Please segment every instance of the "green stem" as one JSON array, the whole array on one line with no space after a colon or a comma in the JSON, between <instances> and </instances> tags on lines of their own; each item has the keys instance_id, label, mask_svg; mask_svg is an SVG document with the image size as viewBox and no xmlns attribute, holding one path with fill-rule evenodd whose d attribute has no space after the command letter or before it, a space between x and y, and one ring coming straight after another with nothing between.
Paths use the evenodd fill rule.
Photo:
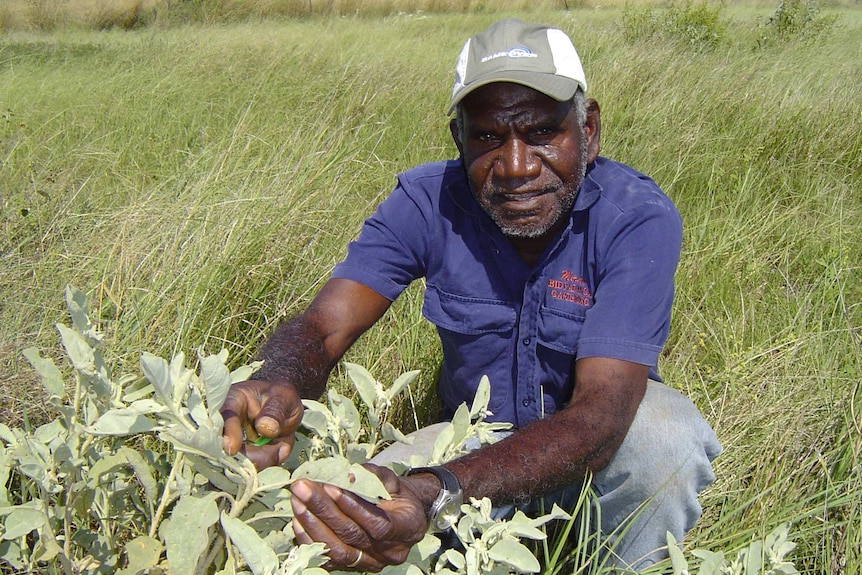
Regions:
<instances>
[{"instance_id":1,"label":"green stem","mask_svg":"<svg viewBox=\"0 0 862 575\"><path fill-rule=\"evenodd\" d=\"M64 526L66 530L64 540L64 544L62 549L58 554L59 559L65 575L78 575L77 571L71 560L71 532L68 526ZM45 534L50 540L57 541L57 536L51 525L51 519L47 509L48 502L50 501L50 496L45 490L40 488L42 505L42 512L44 516L44 528Z\"/></svg>"},{"instance_id":2,"label":"green stem","mask_svg":"<svg viewBox=\"0 0 862 575\"><path fill-rule=\"evenodd\" d=\"M250 460L246 459L242 462L242 466L235 469L242 475L245 481L245 488L242 494L232 506L228 515L233 518L237 517L245 508L250 502L258 488L258 479L257 472Z\"/></svg>"},{"instance_id":3,"label":"green stem","mask_svg":"<svg viewBox=\"0 0 862 575\"><path fill-rule=\"evenodd\" d=\"M159 524L168 504L170 492L170 486L176 475L177 471L182 464L184 457L183 452L177 452L176 456L159 502L159 504L150 526L149 537L154 538L158 529Z\"/></svg>"}]
</instances>

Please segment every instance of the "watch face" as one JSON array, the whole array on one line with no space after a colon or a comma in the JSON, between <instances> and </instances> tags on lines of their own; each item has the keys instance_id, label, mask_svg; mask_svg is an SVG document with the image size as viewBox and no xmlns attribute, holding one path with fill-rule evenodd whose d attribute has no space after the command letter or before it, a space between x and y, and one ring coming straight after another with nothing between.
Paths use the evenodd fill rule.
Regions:
<instances>
[{"instance_id":1,"label":"watch face","mask_svg":"<svg viewBox=\"0 0 862 575\"><path fill-rule=\"evenodd\" d=\"M449 496L446 500L441 502L437 509L434 520L435 526L438 531L446 530L455 526L461 514L461 496Z\"/></svg>"}]
</instances>

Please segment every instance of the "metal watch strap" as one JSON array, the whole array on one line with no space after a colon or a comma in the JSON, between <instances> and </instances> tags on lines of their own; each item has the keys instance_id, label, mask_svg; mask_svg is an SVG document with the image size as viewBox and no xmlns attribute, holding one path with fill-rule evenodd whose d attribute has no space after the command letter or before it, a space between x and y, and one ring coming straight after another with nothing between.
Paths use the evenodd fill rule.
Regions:
<instances>
[{"instance_id":1,"label":"metal watch strap","mask_svg":"<svg viewBox=\"0 0 862 575\"><path fill-rule=\"evenodd\" d=\"M420 467L409 469L405 475L412 475L420 473L430 473L434 475L440 480L442 487L437 497L428 510L429 530L433 532L443 531L453 527L460 515L460 509L463 499L463 495L460 483L454 473L444 467Z\"/></svg>"}]
</instances>

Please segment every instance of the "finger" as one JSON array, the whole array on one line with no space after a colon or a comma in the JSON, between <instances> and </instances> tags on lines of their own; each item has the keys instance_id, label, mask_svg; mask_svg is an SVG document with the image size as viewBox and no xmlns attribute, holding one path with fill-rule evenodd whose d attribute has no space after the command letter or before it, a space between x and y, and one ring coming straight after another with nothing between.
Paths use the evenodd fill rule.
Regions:
<instances>
[{"instance_id":1,"label":"finger","mask_svg":"<svg viewBox=\"0 0 862 575\"><path fill-rule=\"evenodd\" d=\"M278 385L277 387L273 387L262 401L259 412L254 414L255 430L262 436L271 438L292 435L300 424L304 410L301 399L293 386L287 385Z\"/></svg>"},{"instance_id":2,"label":"finger","mask_svg":"<svg viewBox=\"0 0 862 575\"><path fill-rule=\"evenodd\" d=\"M393 494L397 493L400 489L400 478L389 468L369 463L364 463L363 467L377 476L382 482L388 493Z\"/></svg>"},{"instance_id":3,"label":"finger","mask_svg":"<svg viewBox=\"0 0 862 575\"><path fill-rule=\"evenodd\" d=\"M244 414L247 414L247 402L244 393L238 393L229 394L220 411L224 421L223 436L224 450L229 455L233 455L242 449L244 436L243 429L246 420Z\"/></svg>"},{"instance_id":4,"label":"finger","mask_svg":"<svg viewBox=\"0 0 862 575\"><path fill-rule=\"evenodd\" d=\"M331 559L321 567L328 570L344 570L379 572L385 565L370 555L365 551L348 547L348 554L351 550L355 554L355 558L348 563L339 563ZM294 521L293 526L295 540L298 544L310 545L314 542L297 521ZM330 555L328 547L326 556Z\"/></svg>"},{"instance_id":5,"label":"finger","mask_svg":"<svg viewBox=\"0 0 862 575\"><path fill-rule=\"evenodd\" d=\"M323 509L328 506L334 507L331 500L326 504L321 500L327 498L318 484L301 480L294 483L291 487L292 494L291 503L294 515L294 530L298 541L325 543L329 550L328 555L332 563L339 566L346 566L355 561L358 554L358 549L341 539L334 530L330 528L330 524L348 521L343 515L339 517L337 512L333 513L331 508L327 513L328 521L316 515L304 500L312 502L315 509Z\"/></svg>"},{"instance_id":6,"label":"finger","mask_svg":"<svg viewBox=\"0 0 862 575\"><path fill-rule=\"evenodd\" d=\"M303 513L302 524L311 537L317 541L325 541L332 549L336 546L352 546L358 548L370 548L372 540L360 524L344 513L330 495L331 491L327 491L322 484L301 480L296 482L291 486L292 498L295 513ZM339 488L331 488L339 492Z\"/></svg>"},{"instance_id":7,"label":"finger","mask_svg":"<svg viewBox=\"0 0 862 575\"><path fill-rule=\"evenodd\" d=\"M281 438L265 445L257 446L252 444L246 443L241 446L240 450L254 465L259 472L268 467L282 464L289 456L295 443L295 436L288 436L290 437Z\"/></svg>"},{"instance_id":8,"label":"finger","mask_svg":"<svg viewBox=\"0 0 862 575\"><path fill-rule=\"evenodd\" d=\"M324 490L337 506L340 512L354 523L361 526L363 539L355 542L346 538L350 534L345 534L343 538L349 543L361 546L366 546L375 540L379 541L391 539L392 527L390 519L386 512L379 506L371 504L364 499L350 492L344 491L337 487L328 484L323 486Z\"/></svg>"}]
</instances>

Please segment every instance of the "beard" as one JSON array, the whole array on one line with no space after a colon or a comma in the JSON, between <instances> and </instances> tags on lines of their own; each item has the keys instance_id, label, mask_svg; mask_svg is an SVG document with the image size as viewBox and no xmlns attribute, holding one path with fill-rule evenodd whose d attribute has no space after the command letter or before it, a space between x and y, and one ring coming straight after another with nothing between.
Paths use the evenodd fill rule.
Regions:
<instances>
[{"instance_id":1,"label":"beard","mask_svg":"<svg viewBox=\"0 0 862 575\"><path fill-rule=\"evenodd\" d=\"M582 131L580 150L579 172L567 181L555 176L554 181L540 189L541 195L550 195L554 200L553 205L533 210L516 210L508 209L501 203L500 198L517 197L510 191L495 185L491 179L485 182L478 193L474 192L475 199L486 213L507 237L523 239L539 238L551 231L563 217L569 214L586 174L588 154L586 139ZM544 209L545 213L544 217L538 217Z\"/></svg>"},{"instance_id":2,"label":"beard","mask_svg":"<svg viewBox=\"0 0 862 575\"><path fill-rule=\"evenodd\" d=\"M576 198L579 186L564 186L561 181L558 185L547 187L540 194L552 196L555 201L541 218L542 210L510 210L491 199L506 196L507 192L491 184L486 184L477 198L479 204L505 236L515 238L536 238L541 237L548 233L572 207Z\"/></svg>"}]
</instances>

